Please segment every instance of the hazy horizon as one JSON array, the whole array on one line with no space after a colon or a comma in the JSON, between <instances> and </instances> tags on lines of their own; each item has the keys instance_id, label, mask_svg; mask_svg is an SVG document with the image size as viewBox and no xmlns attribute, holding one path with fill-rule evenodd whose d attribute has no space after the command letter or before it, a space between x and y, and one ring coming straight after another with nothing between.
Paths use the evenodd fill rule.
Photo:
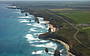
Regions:
<instances>
[{"instance_id":1,"label":"hazy horizon","mask_svg":"<svg viewBox=\"0 0 90 56\"><path fill-rule=\"evenodd\" d=\"M10 1L90 1L90 0L7 0ZM0 0L1 1L8 1L6 0Z\"/></svg>"}]
</instances>

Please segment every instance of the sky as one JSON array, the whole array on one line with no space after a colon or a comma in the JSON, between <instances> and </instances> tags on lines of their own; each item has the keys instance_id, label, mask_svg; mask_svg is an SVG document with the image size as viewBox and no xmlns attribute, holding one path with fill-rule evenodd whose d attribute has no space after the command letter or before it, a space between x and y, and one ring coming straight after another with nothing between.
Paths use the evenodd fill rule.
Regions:
<instances>
[{"instance_id":1,"label":"sky","mask_svg":"<svg viewBox=\"0 0 90 56\"><path fill-rule=\"evenodd\" d=\"M90 1L90 0L0 0L1 1Z\"/></svg>"}]
</instances>

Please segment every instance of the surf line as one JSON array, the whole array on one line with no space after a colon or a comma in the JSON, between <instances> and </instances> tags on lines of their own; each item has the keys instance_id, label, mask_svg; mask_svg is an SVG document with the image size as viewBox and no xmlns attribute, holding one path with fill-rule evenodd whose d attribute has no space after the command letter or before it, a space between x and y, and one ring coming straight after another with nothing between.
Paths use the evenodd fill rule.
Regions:
<instances>
[{"instance_id":1,"label":"surf line","mask_svg":"<svg viewBox=\"0 0 90 56\"><path fill-rule=\"evenodd\" d=\"M21 19L21 22L27 22L28 24L27 25L35 26L35 27L46 28L48 29L51 28L51 32L56 32L56 28L55 27L53 27L53 25L49 23L49 21L44 21L44 18L41 17L37 17L38 20L39 21L39 23L37 23L33 21L34 22L34 24L30 24L29 22L31 21L32 22L32 19L30 19L28 20L28 18L32 18L31 16L30 17L29 16L19 17L19 18L27 18L23 21L23 19ZM28 34L25 36L27 38L27 40L29 43L37 43L37 42L48 42L46 40L42 40L38 38L34 38L33 35L30 34ZM69 50L69 46L68 45L65 45L65 43L60 41L57 41L57 42L59 42L65 46L67 50ZM37 46L37 47L40 47L41 46L41 47L47 47L43 45L32 45L32 46ZM35 35L37 35L38 37L39 35L46 33L46 32L38 33L38 36L36 32ZM29 30L34 31L34 32L38 30L35 30L35 28L33 29L32 28ZM48 25L48 27L46 27L41 24L47 24ZM38 52L36 52L38 54L41 52L42 53L42 51L39 51L39 53ZM49 39L50 40L56 41L54 39ZM54 44L54 43L51 43L51 44ZM32 53L35 53L35 52L32 52ZM32 42L34 40L34 42ZM29 20L31 20L29 21ZM47 46L48 47L48 46ZM56 48L55 48L56 49Z\"/></svg>"},{"instance_id":2,"label":"surf line","mask_svg":"<svg viewBox=\"0 0 90 56\"><path fill-rule=\"evenodd\" d=\"M26 34L25 38L27 38L27 40L31 45L31 46L39 48L37 47L40 47L47 48L45 47L55 49L57 48L57 45L55 43L51 42L48 41L50 40L43 40L38 38L39 35L42 34L46 33L48 31L42 32L44 31L40 32L38 30L40 30L36 28L39 28L43 30L48 30L48 29L44 24L47 22L43 20L45 19L41 17L37 17L40 23L36 23L36 22L31 20L34 20L29 18L32 18L28 16L28 19L26 16L22 16L18 18L21 18L19 19L21 23L27 23L27 25L32 26L33 26L33 27L29 29L29 30L33 32L37 32L38 31L38 33L33 33L33 35L29 33L30 34ZM42 51L38 50L37 52L32 52L32 54L42 54ZM43 42L44 44L37 45L33 43L37 43L40 42L38 43ZM38 37L33 37L36 36ZM47 44L47 42L48 42L48 43Z\"/></svg>"},{"instance_id":3,"label":"surf line","mask_svg":"<svg viewBox=\"0 0 90 56\"><path fill-rule=\"evenodd\" d=\"M68 44L60 40L56 39L49 38L49 40L55 41L60 43L65 47L67 52L67 56L76 56L70 52L69 53L70 48ZM48 24L48 30L50 30L50 32L54 32L58 31L58 27L57 29L53 24L50 24L50 21L45 21L42 23ZM40 17L36 17L38 18ZM39 20L41 19L37 19ZM43 32L43 34L44 34L44 33Z\"/></svg>"}]
</instances>

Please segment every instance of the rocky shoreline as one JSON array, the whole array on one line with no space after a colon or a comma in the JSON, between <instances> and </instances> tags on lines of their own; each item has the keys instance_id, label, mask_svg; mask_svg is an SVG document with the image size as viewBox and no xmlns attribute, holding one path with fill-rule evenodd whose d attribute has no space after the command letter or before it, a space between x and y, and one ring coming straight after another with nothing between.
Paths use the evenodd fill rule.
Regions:
<instances>
[{"instance_id":1,"label":"rocky shoreline","mask_svg":"<svg viewBox=\"0 0 90 56\"><path fill-rule=\"evenodd\" d=\"M70 48L69 45L62 41L57 39L49 39L57 42L58 42L64 45L64 46L67 50L68 55L66 56L76 56L70 52L69 53Z\"/></svg>"},{"instance_id":2,"label":"rocky shoreline","mask_svg":"<svg viewBox=\"0 0 90 56\"><path fill-rule=\"evenodd\" d=\"M76 56L70 52L70 48L68 44L60 40L51 38L48 38L48 39L62 44L63 46L64 44L64 46L67 50L68 55L66 56ZM46 23L50 25L48 27L49 31L50 32L46 33L39 35L39 37L42 37L40 38L45 37L49 34L48 33L52 32L50 33L58 31L58 28L54 27L55 26L51 24L46 22Z\"/></svg>"},{"instance_id":3,"label":"rocky shoreline","mask_svg":"<svg viewBox=\"0 0 90 56\"><path fill-rule=\"evenodd\" d=\"M64 46L67 50L68 55L66 56L76 56L70 52L69 53L70 49L70 48L68 44L62 41L57 39L49 38L50 40L58 42L62 44L63 46L64 44ZM49 28L51 29L51 32L54 32L58 31L57 28L53 27L53 25L51 24L49 24ZM53 30L55 31L52 31Z\"/></svg>"},{"instance_id":4,"label":"rocky shoreline","mask_svg":"<svg viewBox=\"0 0 90 56\"><path fill-rule=\"evenodd\" d=\"M57 26L51 22L51 20L47 19L44 15L41 14L41 13L39 13L38 12L31 9L31 11L26 11L35 16L35 19L39 23L37 17L43 17L43 18L46 18L44 19L45 21L49 21L48 25L49 24L48 29L49 29L49 32L42 34L39 35L39 38L41 38L41 39L49 39L53 41L59 42L59 43L63 44L67 50L68 55L67 56L76 56L74 55L70 52L70 48L68 44L60 39L55 39L56 35L52 34L60 29ZM50 38L51 36L52 38ZM52 36L54 36L52 37ZM58 37L58 36L57 36ZM54 38L53 38L54 37Z\"/></svg>"},{"instance_id":5,"label":"rocky shoreline","mask_svg":"<svg viewBox=\"0 0 90 56\"><path fill-rule=\"evenodd\" d=\"M68 55L66 56L76 56L70 52L70 48L68 44L60 40L52 38L48 38L48 39L62 44L63 46L64 44L64 46L67 50ZM44 38L49 34L47 33L43 34L42 33L39 37L43 38L44 36ZM51 27L51 24L48 26ZM53 30L53 28L50 29ZM51 32L53 32L52 30ZM55 31L56 31L56 30L55 29Z\"/></svg>"}]
</instances>

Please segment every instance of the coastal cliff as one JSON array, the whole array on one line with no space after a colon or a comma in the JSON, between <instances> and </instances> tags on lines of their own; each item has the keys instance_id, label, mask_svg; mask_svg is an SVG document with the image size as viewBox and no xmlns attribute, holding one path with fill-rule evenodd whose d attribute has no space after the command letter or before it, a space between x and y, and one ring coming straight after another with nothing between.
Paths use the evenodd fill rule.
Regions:
<instances>
[{"instance_id":1,"label":"coastal cliff","mask_svg":"<svg viewBox=\"0 0 90 56\"><path fill-rule=\"evenodd\" d=\"M69 48L68 52L70 55L68 56L74 56L73 54L76 54L74 55L77 56L83 56L81 53L76 50L74 44L75 46L77 42L72 38L70 37L74 37L73 36L76 31L76 30L71 27L71 26L66 23L60 18L56 16L51 14L52 13L47 12L47 10L37 9L38 10L34 9L30 8L32 9L25 10L25 12L28 12L36 17L41 17L46 18L43 20L48 21L50 21L50 23L49 23L51 28L56 27L54 28L56 28L55 32L51 32L53 30L49 29L49 31L50 32L46 33L39 35L39 38L44 39L48 39L52 40L53 39L57 39L55 41L59 42L58 41L58 39L60 43L61 41L66 44L66 46L70 47ZM70 53L74 53L72 54ZM37 21L37 18L36 19ZM53 26L54 27L52 27L52 26ZM64 31L66 32L63 32ZM78 44L77 43L77 45L78 45ZM67 47L67 49L68 49L68 48Z\"/></svg>"}]
</instances>

